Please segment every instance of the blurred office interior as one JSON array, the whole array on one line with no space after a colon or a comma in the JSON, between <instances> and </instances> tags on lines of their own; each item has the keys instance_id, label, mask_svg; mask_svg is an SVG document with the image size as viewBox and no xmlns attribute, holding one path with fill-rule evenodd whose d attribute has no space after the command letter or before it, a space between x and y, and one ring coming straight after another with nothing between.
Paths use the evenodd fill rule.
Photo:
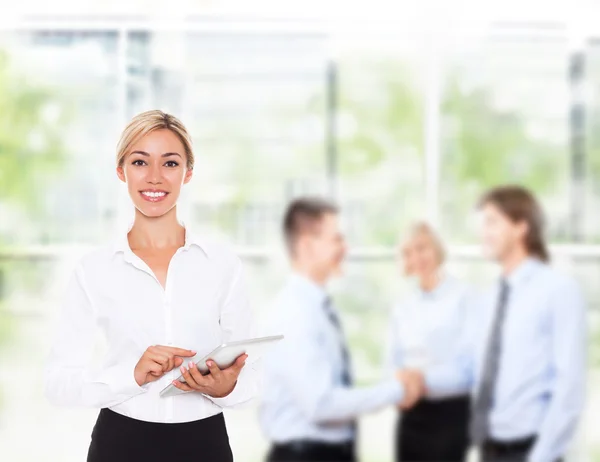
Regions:
<instances>
[{"instance_id":1,"label":"blurred office interior","mask_svg":"<svg viewBox=\"0 0 600 462\"><path fill-rule=\"evenodd\" d=\"M436 225L449 246L449 271L476 284L490 283L497 270L480 256L473 205L485 188L502 183L518 183L533 189L545 207L554 264L577 277L588 299L590 335L589 402L570 461L600 461L600 329L600 26L597 20L600 4L572 2L510 1L484 8L480 2L342 2L210 1L40 2L26 0L0 13L0 394L0 458L13 461L58 460L66 462L83 460L97 411L53 409L43 398L40 372L71 265L87 250L108 241L127 224L133 212L124 188L114 173L116 139L131 115L154 107L178 115L193 133L197 160L193 181L184 190L180 216L195 229L233 242L244 260L250 282L252 302L259 319L285 276L286 262L279 235L281 212L290 199L305 194L322 194L334 199L342 207L345 233L351 246L345 273L333 289L348 334L359 381L366 384L381 377L387 318L392 305L407 289L395 262L397 238L410 222L423 217ZM233 448L241 462L259 462L267 446L256 422L256 405L226 412ZM394 411L387 410L361 420L361 461L391 461Z\"/></svg>"}]
</instances>

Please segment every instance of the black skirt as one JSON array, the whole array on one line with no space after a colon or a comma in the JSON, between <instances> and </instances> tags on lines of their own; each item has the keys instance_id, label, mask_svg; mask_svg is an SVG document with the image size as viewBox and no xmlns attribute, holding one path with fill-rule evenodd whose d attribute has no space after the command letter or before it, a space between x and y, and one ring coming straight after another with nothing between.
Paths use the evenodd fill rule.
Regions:
<instances>
[{"instance_id":1,"label":"black skirt","mask_svg":"<svg viewBox=\"0 0 600 462\"><path fill-rule=\"evenodd\" d=\"M422 400L414 408L405 412L399 417L396 434L396 462L410 462L442 462L461 462L465 460L468 448L468 430L470 402L469 397L458 397L444 400Z\"/></svg>"},{"instance_id":2,"label":"black skirt","mask_svg":"<svg viewBox=\"0 0 600 462\"><path fill-rule=\"evenodd\" d=\"M233 458L223 415L222 413L197 421L182 423L156 423L143 421L124 416L108 409L102 409L93 430L87 461L92 462L164 462L168 460L177 460L193 462L232 462Z\"/></svg>"}]
</instances>

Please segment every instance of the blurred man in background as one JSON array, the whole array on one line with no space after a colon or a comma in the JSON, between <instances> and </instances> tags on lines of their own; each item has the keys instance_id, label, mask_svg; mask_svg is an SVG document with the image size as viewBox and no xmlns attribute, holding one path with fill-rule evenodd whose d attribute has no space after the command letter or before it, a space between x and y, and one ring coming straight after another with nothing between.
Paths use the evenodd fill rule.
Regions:
<instances>
[{"instance_id":1,"label":"blurred man in background","mask_svg":"<svg viewBox=\"0 0 600 462\"><path fill-rule=\"evenodd\" d=\"M415 382L423 380L423 389L430 396L458 394L470 388L473 392L470 433L472 443L480 449L483 461L504 462L549 462L561 460L572 438L583 406L586 357L586 331L584 302L579 288L574 281L548 266L549 255L543 237L543 216L539 205L530 192L523 188L508 186L494 189L485 194L479 204L483 220L483 243L487 254L501 265L502 277L490 295L477 307L470 344L453 364L427 369L423 376L413 372Z\"/></svg>"},{"instance_id":2,"label":"blurred man in background","mask_svg":"<svg viewBox=\"0 0 600 462\"><path fill-rule=\"evenodd\" d=\"M292 202L284 216L283 230L292 265L293 273L277 297L268 329L273 333L283 334L286 338L264 357L264 379L260 417L263 430L273 445L267 458L269 462L292 461L355 461L356 417L392 404L412 405L418 396L418 383L412 381L406 389L398 377L367 388L353 388L349 354L336 309L327 293L326 285L331 278L339 273L345 253L345 242L338 225L337 208L326 201L306 198Z\"/></svg>"}]
</instances>

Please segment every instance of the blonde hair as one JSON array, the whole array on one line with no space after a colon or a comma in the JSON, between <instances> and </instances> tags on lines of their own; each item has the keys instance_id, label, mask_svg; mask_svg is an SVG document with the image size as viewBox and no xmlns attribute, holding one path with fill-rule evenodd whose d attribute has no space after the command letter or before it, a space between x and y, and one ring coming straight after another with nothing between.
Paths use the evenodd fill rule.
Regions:
<instances>
[{"instance_id":1,"label":"blonde hair","mask_svg":"<svg viewBox=\"0 0 600 462\"><path fill-rule=\"evenodd\" d=\"M186 157L186 165L188 170L193 169L194 163L194 157L191 138L187 130L181 121L173 115L165 113L159 110L151 110L136 115L129 123L123 131L117 146L117 152L116 161L118 167L122 167L124 162L125 157L133 145L143 137L156 130L164 129L169 130L178 137L184 146Z\"/></svg>"},{"instance_id":2,"label":"blonde hair","mask_svg":"<svg viewBox=\"0 0 600 462\"><path fill-rule=\"evenodd\" d=\"M401 249L404 249L408 242L418 236L425 236L429 239L436 251L439 265L442 265L446 259L446 252L442 240L434 228L428 223L424 221L418 221L410 226L407 234L402 242ZM408 270L405 267L405 272Z\"/></svg>"}]
</instances>

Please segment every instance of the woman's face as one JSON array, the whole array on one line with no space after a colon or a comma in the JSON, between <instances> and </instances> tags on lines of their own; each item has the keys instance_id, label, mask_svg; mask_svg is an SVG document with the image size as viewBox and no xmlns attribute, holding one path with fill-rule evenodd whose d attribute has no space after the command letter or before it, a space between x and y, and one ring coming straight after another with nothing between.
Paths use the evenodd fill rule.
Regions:
<instances>
[{"instance_id":1,"label":"woman's face","mask_svg":"<svg viewBox=\"0 0 600 462\"><path fill-rule=\"evenodd\" d=\"M186 155L184 147L177 135L166 129L161 129L153 131L136 142L125 156L122 166L117 168L117 173L120 179L127 184L128 192L137 210L147 217L158 217L164 215L175 206L179 197L182 185L190 181L193 171L186 168Z\"/></svg>"},{"instance_id":2,"label":"woman's face","mask_svg":"<svg viewBox=\"0 0 600 462\"><path fill-rule=\"evenodd\" d=\"M411 276L415 276L420 279L430 276L433 272L437 271L440 264L438 251L434 243L430 237L423 233L419 233L410 238L402 248L401 254L404 265L404 269L406 274Z\"/></svg>"}]
</instances>

